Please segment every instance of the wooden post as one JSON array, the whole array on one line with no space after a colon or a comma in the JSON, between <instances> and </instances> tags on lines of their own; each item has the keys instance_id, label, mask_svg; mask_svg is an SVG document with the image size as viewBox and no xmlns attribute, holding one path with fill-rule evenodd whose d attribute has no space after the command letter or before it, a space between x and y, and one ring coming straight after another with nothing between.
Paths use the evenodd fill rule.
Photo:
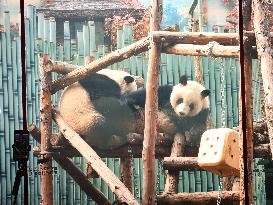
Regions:
<instances>
[{"instance_id":1,"label":"wooden post","mask_svg":"<svg viewBox=\"0 0 273 205\"><path fill-rule=\"evenodd\" d=\"M121 157L120 160L121 179L121 180L130 191L131 193L132 191L132 184L133 168L133 158L131 157Z\"/></svg>"},{"instance_id":2,"label":"wooden post","mask_svg":"<svg viewBox=\"0 0 273 205\"><path fill-rule=\"evenodd\" d=\"M145 110L145 123L144 136L142 157L143 161L143 205L155 205L155 148L156 126L157 122L158 102L157 92L158 88L160 57L161 54L160 49L160 45L152 41L151 41L150 45L151 47L149 55L148 69L147 78L146 99ZM152 7L150 21L150 32L159 30L162 18L162 0L152 0Z\"/></svg>"},{"instance_id":3,"label":"wooden post","mask_svg":"<svg viewBox=\"0 0 273 205\"><path fill-rule=\"evenodd\" d=\"M248 49L246 46L247 45L243 40L243 30L250 30L251 12L251 0L245 0L240 2L239 3L239 13L240 25L239 29L240 39L240 50L242 51L240 57L240 93L241 97L240 104L241 102L240 125L241 136L240 145L241 143L240 150L241 148L240 155L241 153L240 162L240 205L250 204L254 204L253 193L253 174L252 170L253 160L253 135L252 96L252 60L249 54Z\"/></svg>"},{"instance_id":4,"label":"wooden post","mask_svg":"<svg viewBox=\"0 0 273 205\"><path fill-rule=\"evenodd\" d=\"M266 121L269 135L271 152L272 154L272 160L273 158L273 74L272 70L273 66L273 47L270 39L270 35L269 31L270 31L269 25L270 25L269 19L268 3L265 1L261 1L253 0L254 20L254 27L256 38L258 54L261 60L261 70L263 82L264 91L265 95L265 107Z\"/></svg>"},{"instance_id":5,"label":"wooden post","mask_svg":"<svg viewBox=\"0 0 273 205\"><path fill-rule=\"evenodd\" d=\"M44 159L40 166L41 172L45 174L41 174L41 205L53 205L52 176L51 172L52 168L52 160L49 154L51 146L50 145L50 138L52 134L52 118L51 95L50 91L51 79L51 74L50 69L48 65L49 55L45 55L40 58L40 84L41 88L40 103L41 101L40 108L40 115L41 137L41 158Z\"/></svg>"},{"instance_id":6,"label":"wooden post","mask_svg":"<svg viewBox=\"0 0 273 205\"><path fill-rule=\"evenodd\" d=\"M170 193L175 194L173 193L178 193L179 175L179 171L168 170L168 173L165 186L165 193ZM171 152L171 157L179 157L183 156L184 152L185 142L185 138L184 134L178 133L177 133L174 138L174 140Z\"/></svg>"}]
</instances>

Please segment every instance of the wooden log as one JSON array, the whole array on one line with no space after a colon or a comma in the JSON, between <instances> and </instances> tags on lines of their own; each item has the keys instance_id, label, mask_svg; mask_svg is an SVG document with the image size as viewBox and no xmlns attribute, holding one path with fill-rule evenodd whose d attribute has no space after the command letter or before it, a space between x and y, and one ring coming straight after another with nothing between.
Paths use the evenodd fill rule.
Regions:
<instances>
[{"instance_id":1,"label":"wooden log","mask_svg":"<svg viewBox=\"0 0 273 205\"><path fill-rule=\"evenodd\" d=\"M160 31L153 31L152 33L152 37L155 42L167 43L180 44L194 44L203 45L207 44L212 41L215 41L223 45L238 45L239 43L239 37L238 33L222 33L202 32L180 32Z\"/></svg>"},{"instance_id":2,"label":"wooden log","mask_svg":"<svg viewBox=\"0 0 273 205\"><path fill-rule=\"evenodd\" d=\"M163 168L167 170L179 170L196 171L202 171L203 169L198 165L197 161L197 157L165 157L163 163Z\"/></svg>"},{"instance_id":3,"label":"wooden log","mask_svg":"<svg viewBox=\"0 0 273 205\"><path fill-rule=\"evenodd\" d=\"M207 53L208 47L203 45L183 44L176 44L176 45L169 47L164 48L162 52L169 54L183 55L202 56L207 56L206 51ZM215 57L221 57L234 58L238 58L240 53L240 51L239 46L229 46L217 45L213 47L212 51L212 55Z\"/></svg>"},{"instance_id":4,"label":"wooden log","mask_svg":"<svg viewBox=\"0 0 273 205\"><path fill-rule=\"evenodd\" d=\"M253 136L254 140L254 145L264 144L269 143L269 139L267 129L266 123L262 121L258 121L260 122L254 122L254 132ZM69 145L68 141L63 137L61 133L53 133L51 137L50 141L52 145L56 147L61 146L65 147L65 146ZM127 138L128 145L133 146L138 145L142 145L143 143L143 138L144 140L143 134L135 133L128 133ZM172 137L167 135L163 133L158 133L156 137L156 143L155 141L156 146L164 146L162 145L168 146L168 147L172 145ZM239 127L234 127L233 129L239 132Z\"/></svg>"},{"instance_id":5,"label":"wooden log","mask_svg":"<svg viewBox=\"0 0 273 205\"><path fill-rule=\"evenodd\" d=\"M51 68L50 64L48 64L49 60L49 55L45 55L40 58L40 85L41 89L40 102L40 114L41 136L41 159L47 159L42 161L40 168L42 170L52 170L52 160L49 154L51 150L50 138L52 134L52 119L51 100L51 96L50 87L52 79L51 78L51 73L49 72ZM52 174L51 172L41 175L41 201L43 205L49 205L53 204L53 195Z\"/></svg>"},{"instance_id":6,"label":"wooden log","mask_svg":"<svg viewBox=\"0 0 273 205\"><path fill-rule=\"evenodd\" d=\"M119 49L104 56L98 59L87 65L77 69L70 72L66 75L54 81L50 89L52 94L56 93L57 91L66 87L89 75L109 66L114 63L119 62L128 58L132 56L132 55L136 55L142 52L147 51L150 44L150 42L149 38L145 38L141 40L134 43L129 46Z\"/></svg>"},{"instance_id":7,"label":"wooden log","mask_svg":"<svg viewBox=\"0 0 273 205\"><path fill-rule=\"evenodd\" d=\"M251 0L246 0L243 2L239 2L239 18L243 21L239 24L240 44L240 50L243 51L240 55L240 119L240 158L239 162L240 172L240 205L250 204L254 204L253 187L254 187L253 180L253 159L254 153L253 146L253 115L252 102L253 104L252 95L252 60L250 55L248 51L248 46L244 42L243 29L250 30L251 14Z\"/></svg>"},{"instance_id":8,"label":"wooden log","mask_svg":"<svg viewBox=\"0 0 273 205\"><path fill-rule=\"evenodd\" d=\"M70 142L72 146L76 148L83 157L90 163L93 168L101 177L121 202L125 202L129 204L138 204L137 200L136 200L128 189L118 178L105 164L93 149L66 123L64 121L60 115L58 114L56 110L53 110L53 119L66 139Z\"/></svg>"},{"instance_id":9,"label":"wooden log","mask_svg":"<svg viewBox=\"0 0 273 205\"><path fill-rule=\"evenodd\" d=\"M56 72L60 74L67 74L77 69L83 68L83 66L79 66L71 64L64 62L62 62L56 61L52 63L51 72ZM138 88L143 87L144 85L144 79L140 76L136 76L132 75L134 78L136 82ZM88 60L84 60L88 62L89 62L90 58L93 59L92 56L86 56ZM88 64L89 63L85 64L88 65Z\"/></svg>"},{"instance_id":10,"label":"wooden log","mask_svg":"<svg viewBox=\"0 0 273 205\"><path fill-rule=\"evenodd\" d=\"M179 171L175 170L176 171L168 170L168 174L166 180L164 193L178 193L179 175ZM171 154L171 158L175 158L180 157L184 155L185 142L185 138L184 134L178 133L177 133L174 138L174 141L172 147Z\"/></svg>"},{"instance_id":11,"label":"wooden log","mask_svg":"<svg viewBox=\"0 0 273 205\"><path fill-rule=\"evenodd\" d=\"M257 48L259 57L261 61L261 70L263 82L263 86L265 95L265 107L266 121L269 135L270 139L270 143L271 153L273 153L273 82L273 74L272 70L273 64L273 47L271 43L270 34L270 26L269 28L270 22L270 14L268 11L268 3L265 1L261 1L253 0L254 19L253 17L255 35L257 40ZM272 157L273 160L273 154Z\"/></svg>"},{"instance_id":12,"label":"wooden log","mask_svg":"<svg viewBox=\"0 0 273 205\"><path fill-rule=\"evenodd\" d=\"M150 44L148 67L147 77L146 92L145 115L145 121L144 136L142 157L143 161L143 195L142 199L143 205L155 205L155 141L157 124L158 102L158 87L160 67L161 46L153 41ZM150 20L150 32L160 30L162 18L162 10L163 4L162 0L151 0L152 4Z\"/></svg>"},{"instance_id":13,"label":"wooden log","mask_svg":"<svg viewBox=\"0 0 273 205\"><path fill-rule=\"evenodd\" d=\"M180 170L199 171L204 169L200 168L197 162L197 157L164 157L163 166L164 169L169 170ZM256 145L254 148L254 157L259 158L269 158L271 155L270 148L269 144L259 144L261 145ZM196 148L196 151L198 151L198 148Z\"/></svg>"},{"instance_id":14,"label":"wooden log","mask_svg":"<svg viewBox=\"0 0 273 205\"><path fill-rule=\"evenodd\" d=\"M270 144L262 144L254 146L254 157L259 158L266 158L270 159L272 154L270 147Z\"/></svg>"},{"instance_id":15,"label":"wooden log","mask_svg":"<svg viewBox=\"0 0 273 205\"><path fill-rule=\"evenodd\" d=\"M130 157L126 156L128 157L121 157L120 160L121 179L121 180L130 191L131 192L132 192L133 184L132 185L133 168L133 158L129 156Z\"/></svg>"},{"instance_id":16,"label":"wooden log","mask_svg":"<svg viewBox=\"0 0 273 205\"><path fill-rule=\"evenodd\" d=\"M183 204L190 205L201 205L199 204L205 205L209 205L216 204L218 196L219 191L215 191L211 192L203 192L187 193L169 194L165 194L157 196L157 204L160 205L179 205ZM221 193L221 199L222 197L221 205L228 205L232 204L236 205L239 204L239 192L236 192L224 191L222 192Z\"/></svg>"},{"instance_id":17,"label":"wooden log","mask_svg":"<svg viewBox=\"0 0 273 205\"><path fill-rule=\"evenodd\" d=\"M114 158L127 157L128 155L128 144L125 144L125 145L119 148L112 150L101 150L94 148L94 149L98 154L100 157L104 158L111 157L109 158ZM259 158L269 158L271 157L271 153L269 144L259 144L254 147L254 157ZM71 157L81 157L80 153L75 149L71 146L53 146L52 149L53 152L60 152L66 156ZM171 152L171 144L169 144L164 145L160 145L156 146L155 155L156 158L158 159L168 156L170 156ZM195 146L191 146L187 145L185 148L185 157L189 157L189 156L193 157L197 156L199 147ZM141 155L143 146L141 145L133 144L135 145L130 145L132 148L132 154L134 158L141 158Z\"/></svg>"},{"instance_id":18,"label":"wooden log","mask_svg":"<svg viewBox=\"0 0 273 205\"><path fill-rule=\"evenodd\" d=\"M255 33L254 31L246 31L245 29L244 33L244 37L248 38L246 40L249 44L253 46L257 44L256 42L256 38ZM269 35L271 43L272 45L273 43L273 32L270 32Z\"/></svg>"},{"instance_id":19,"label":"wooden log","mask_svg":"<svg viewBox=\"0 0 273 205\"><path fill-rule=\"evenodd\" d=\"M61 154L63 153L53 153L53 158L63 169L67 171L69 175L73 178L83 191L97 203L107 205L111 205L111 204L108 200L103 194L103 193L94 186L92 184L88 179L77 166L76 166L65 156ZM28 127L29 132L38 143L41 143L41 133L39 129L34 125L33 124Z\"/></svg>"},{"instance_id":20,"label":"wooden log","mask_svg":"<svg viewBox=\"0 0 273 205\"><path fill-rule=\"evenodd\" d=\"M51 72L55 72L61 74L67 74L78 68L80 68L80 66L75 65L64 62L62 62L56 61L52 63L52 67Z\"/></svg>"}]
</instances>

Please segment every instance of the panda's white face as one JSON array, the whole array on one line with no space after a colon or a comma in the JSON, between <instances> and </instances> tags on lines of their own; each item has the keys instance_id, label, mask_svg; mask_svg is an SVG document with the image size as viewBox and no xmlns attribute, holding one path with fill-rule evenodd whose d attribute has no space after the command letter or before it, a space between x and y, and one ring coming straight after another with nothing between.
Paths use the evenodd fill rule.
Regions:
<instances>
[{"instance_id":1,"label":"panda's white face","mask_svg":"<svg viewBox=\"0 0 273 205\"><path fill-rule=\"evenodd\" d=\"M209 101L207 97L202 96L201 92L205 90L205 89L202 85L194 81L188 81L186 85L179 84L173 87L173 90L170 97L170 101L173 108L177 115L181 117L192 117L196 115L202 111L204 109L209 108Z\"/></svg>"},{"instance_id":2,"label":"panda's white face","mask_svg":"<svg viewBox=\"0 0 273 205\"><path fill-rule=\"evenodd\" d=\"M130 74L124 71L116 70L107 69L103 69L97 72L98 73L104 75L110 78L116 82L120 86L121 90L121 95L125 94L126 93L132 92L137 90L137 85L135 81L136 80L130 80L130 77L133 78ZM128 79L129 76L129 81Z\"/></svg>"}]
</instances>

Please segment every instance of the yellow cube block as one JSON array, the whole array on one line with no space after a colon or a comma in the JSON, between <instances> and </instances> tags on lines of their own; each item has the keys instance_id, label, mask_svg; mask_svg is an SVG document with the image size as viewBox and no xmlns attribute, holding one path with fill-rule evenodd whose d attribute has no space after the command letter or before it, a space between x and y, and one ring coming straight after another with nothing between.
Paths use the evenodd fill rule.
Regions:
<instances>
[{"instance_id":1,"label":"yellow cube block","mask_svg":"<svg viewBox=\"0 0 273 205\"><path fill-rule=\"evenodd\" d=\"M199 151L198 156L198 163L200 167L213 173L222 176L239 176L239 133L231 129L227 128L221 128L217 129L211 129L204 132L201 139Z\"/></svg>"}]
</instances>

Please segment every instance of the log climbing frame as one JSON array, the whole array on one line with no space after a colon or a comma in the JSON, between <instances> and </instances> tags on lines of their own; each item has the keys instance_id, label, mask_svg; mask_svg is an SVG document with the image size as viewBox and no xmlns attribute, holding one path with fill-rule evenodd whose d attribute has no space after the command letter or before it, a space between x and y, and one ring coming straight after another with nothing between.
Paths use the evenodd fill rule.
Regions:
<instances>
[{"instance_id":1,"label":"log climbing frame","mask_svg":"<svg viewBox=\"0 0 273 205\"><path fill-rule=\"evenodd\" d=\"M111 204L107 199L69 159L65 150L57 150L56 146L63 137L70 143L71 152L83 156L92 168L105 182L121 202L133 205L139 204L131 192L131 165L124 151L109 152L98 152L99 155L67 124L52 106L51 95L71 84L114 63L119 62L132 56L148 50L150 54L147 77L147 95L145 111L145 125L144 136L135 135L128 138L128 144L131 144L133 157L140 156L142 150L143 166L143 205L161 204L208 204L217 203L218 192L198 193L178 193L178 177L177 173L181 170L200 170L195 157L187 157L183 156L187 151L182 147L184 136L180 135L175 136L174 141L169 143L161 142L162 137L156 131L156 121L158 108L157 103L157 91L159 72L160 52L182 55L205 56L205 45L212 41L217 41L220 45L211 52L214 57L239 57L241 64L241 114L241 122L240 126L241 140L240 185L240 191L223 191L222 196L222 204L229 204L232 200L242 205L254 203L252 189L253 185L252 172L253 149L255 155L272 158L273 141L272 126L271 121L262 124L269 129L269 135L265 143L253 146L253 129L251 105L252 101L251 96L246 94L245 89L251 94L251 60L256 50L256 45L254 32L249 31L249 16L247 12L251 13L251 0L240 1L239 7L240 15L240 33L233 34L201 32L178 32L160 31L162 15L163 0L152 0L152 5L149 37L145 38L126 47L115 51L88 64L80 67L61 62L51 62L47 55L40 56L40 83L41 89L40 98L41 102L40 109L40 130L34 125L29 126L29 131L41 145L36 152L40 154L42 160L41 169L52 170L52 159L56 160L70 174L83 190L99 204ZM169 170L164 195L155 196L155 159L158 155L166 157L163 163L165 169ZM41 177L41 205L53 205L52 176L51 171ZM124 179L124 183L105 165L100 156L106 157L114 156L123 157L122 164L124 174L129 173ZM58 125L61 135L52 134L52 124L53 120ZM66 75L54 81L50 78L52 72L58 72ZM259 11L261 5L265 4L265 1L253 0ZM272 39L270 33L266 33L269 46ZM258 40L264 37L260 31ZM259 55L259 46L264 46L257 43ZM245 11L243 19L242 13L243 9ZM269 80L263 77L263 81ZM254 130L258 131L257 125ZM272 114L269 110L267 113ZM258 15L262 15L261 11Z\"/></svg>"}]
</instances>

